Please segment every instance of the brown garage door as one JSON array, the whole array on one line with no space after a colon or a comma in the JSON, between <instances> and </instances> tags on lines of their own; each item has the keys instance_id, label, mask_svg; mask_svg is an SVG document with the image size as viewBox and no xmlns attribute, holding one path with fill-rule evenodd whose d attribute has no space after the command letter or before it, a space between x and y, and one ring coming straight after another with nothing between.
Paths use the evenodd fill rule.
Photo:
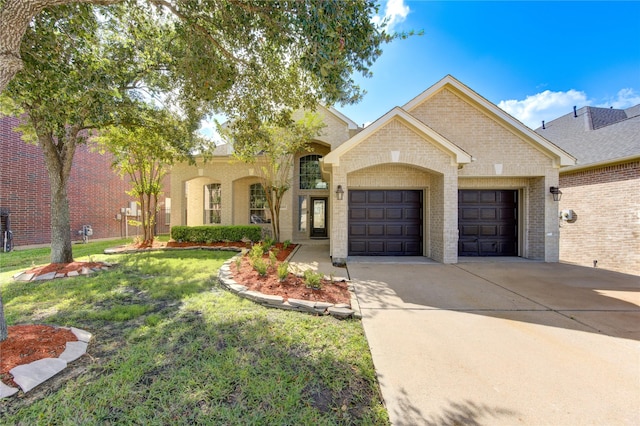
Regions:
<instances>
[{"instance_id":1,"label":"brown garage door","mask_svg":"<svg viewBox=\"0 0 640 426\"><path fill-rule=\"evenodd\" d=\"M349 190L349 222L348 226L349 242L349 255L382 256L398 256L402 255L413 256L422 255L422 191L418 190Z\"/></svg>"},{"instance_id":2,"label":"brown garage door","mask_svg":"<svg viewBox=\"0 0 640 426\"><path fill-rule=\"evenodd\" d=\"M459 233L458 256L517 256L517 191L511 190L459 190L459 213L458 217L459 227Z\"/></svg>"}]
</instances>

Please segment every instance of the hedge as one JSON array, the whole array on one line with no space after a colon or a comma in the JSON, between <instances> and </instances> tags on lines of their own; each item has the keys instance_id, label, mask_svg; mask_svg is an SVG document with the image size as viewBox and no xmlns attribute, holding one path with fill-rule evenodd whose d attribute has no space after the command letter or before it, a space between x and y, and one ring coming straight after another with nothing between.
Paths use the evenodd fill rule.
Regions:
<instances>
[{"instance_id":1,"label":"hedge","mask_svg":"<svg viewBox=\"0 0 640 426\"><path fill-rule=\"evenodd\" d=\"M183 242L209 243L214 242L240 241L247 238L254 242L260 241L262 237L262 228L257 225L243 225L231 226L211 225L209 226L175 226L171 228L171 238L176 241Z\"/></svg>"}]
</instances>

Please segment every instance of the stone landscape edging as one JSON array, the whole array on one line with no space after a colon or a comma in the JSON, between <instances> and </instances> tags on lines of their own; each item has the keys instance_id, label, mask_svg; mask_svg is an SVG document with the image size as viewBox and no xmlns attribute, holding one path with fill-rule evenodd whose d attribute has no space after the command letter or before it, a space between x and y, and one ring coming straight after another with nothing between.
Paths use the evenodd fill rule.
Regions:
<instances>
[{"instance_id":1,"label":"stone landscape edging","mask_svg":"<svg viewBox=\"0 0 640 426\"><path fill-rule=\"evenodd\" d=\"M231 263L234 262L236 257L244 255L242 251L223 263L218 272L218 279L222 286L238 296L248 299L265 307L302 312L317 315L330 315L339 319L354 318L361 319L362 317L357 299L354 293L353 288L349 283L348 288L351 300L351 305L347 304L333 304L326 302L317 302L290 298L285 301L283 297L274 295L269 295L250 290L245 286L235 281L232 275L230 267ZM287 258L287 262L292 257L300 246L299 244Z\"/></svg>"},{"instance_id":2,"label":"stone landscape edging","mask_svg":"<svg viewBox=\"0 0 640 426\"><path fill-rule=\"evenodd\" d=\"M28 364L18 365L8 372L13 376L13 380L20 388L20 389L9 386L0 381L0 399L7 398L12 396L21 390L26 393L48 380L66 368L68 364L76 360L86 353L87 348L92 336L92 334L84 330L72 327L65 327L51 326L56 328L69 330L75 335L78 340L66 343L64 351L60 354L58 358L43 358L32 362Z\"/></svg>"},{"instance_id":3,"label":"stone landscape edging","mask_svg":"<svg viewBox=\"0 0 640 426\"><path fill-rule=\"evenodd\" d=\"M105 254L135 253L147 251L182 250L191 250L202 249L224 251L235 251L239 253L223 263L218 272L218 279L222 286L238 296L245 298L266 307L302 312L317 315L330 315L339 319L344 319L352 317L358 319L362 318L358 302L353 288L349 283L348 288L350 295L350 304L333 304L326 302L316 302L289 298L286 302L281 296L269 295L250 290L245 286L235 281L231 273L230 266L237 256L242 256L249 250L245 247L229 246L222 247L202 246L192 246L188 247L167 247L118 250L117 248L104 250ZM289 261L295 254L300 247L298 243L285 261Z\"/></svg>"}]
</instances>

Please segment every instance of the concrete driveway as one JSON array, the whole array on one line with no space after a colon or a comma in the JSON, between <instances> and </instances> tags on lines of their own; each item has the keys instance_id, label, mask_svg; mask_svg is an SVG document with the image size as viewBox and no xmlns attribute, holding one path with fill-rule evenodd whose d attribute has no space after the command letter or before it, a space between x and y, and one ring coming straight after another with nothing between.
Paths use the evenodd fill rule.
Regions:
<instances>
[{"instance_id":1,"label":"concrete driveway","mask_svg":"<svg viewBox=\"0 0 640 426\"><path fill-rule=\"evenodd\" d=\"M640 277L569 265L525 261L505 262L461 263L456 265L388 263L373 263L348 263L363 316L363 324L390 417L394 425L451 425L455 424L490 425L605 425L640 425Z\"/></svg>"}]
</instances>

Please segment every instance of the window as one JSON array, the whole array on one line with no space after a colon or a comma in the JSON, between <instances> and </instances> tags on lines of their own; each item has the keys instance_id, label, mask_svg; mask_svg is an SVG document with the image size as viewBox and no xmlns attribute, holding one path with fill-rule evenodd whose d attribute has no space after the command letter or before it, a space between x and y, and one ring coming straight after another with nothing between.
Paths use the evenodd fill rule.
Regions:
<instances>
[{"instance_id":1,"label":"window","mask_svg":"<svg viewBox=\"0 0 640 426\"><path fill-rule=\"evenodd\" d=\"M221 184L209 184L204 186L204 224L221 224Z\"/></svg>"},{"instance_id":2,"label":"window","mask_svg":"<svg viewBox=\"0 0 640 426\"><path fill-rule=\"evenodd\" d=\"M307 228L308 217L307 204L307 196L299 196L298 204L299 208L299 213L298 230L302 232L306 232Z\"/></svg>"},{"instance_id":3,"label":"window","mask_svg":"<svg viewBox=\"0 0 640 426\"><path fill-rule=\"evenodd\" d=\"M250 196L249 203L250 223L267 223L267 216L266 212L267 202L265 192L262 185L259 183L250 185Z\"/></svg>"},{"instance_id":4,"label":"window","mask_svg":"<svg viewBox=\"0 0 640 426\"><path fill-rule=\"evenodd\" d=\"M171 205L171 198L165 198L165 206L164 204L165 212L165 225L169 225L171 223L170 219Z\"/></svg>"},{"instance_id":5,"label":"window","mask_svg":"<svg viewBox=\"0 0 640 426\"><path fill-rule=\"evenodd\" d=\"M314 154L307 155L300 158L300 189L327 189L327 183L322 180L322 178L319 161L322 156Z\"/></svg>"}]
</instances>

